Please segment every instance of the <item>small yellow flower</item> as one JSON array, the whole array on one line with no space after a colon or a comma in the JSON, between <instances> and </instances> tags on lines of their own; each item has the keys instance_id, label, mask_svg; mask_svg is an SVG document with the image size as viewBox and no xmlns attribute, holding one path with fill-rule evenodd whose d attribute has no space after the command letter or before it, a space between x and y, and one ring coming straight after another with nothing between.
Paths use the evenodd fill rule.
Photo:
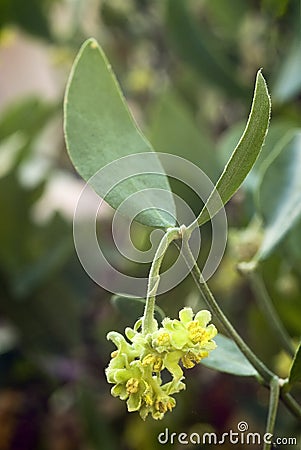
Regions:
<instances>
[{"instance_id":1,"label":"small yellow flower","mask_svg":"<svg viewBox=\"0 0 301 450\"><path fill-rule=\"evenodd\" d=\"M203 338L206 333L205 329L201 327L197 321L195 320L191 322L190 322L187 327L189 333L188 334L189 339L195 344L201 342Z\"/></svg>"},{"instance_id":2,"label":"small yellow flower","mask_svg":"<svg viewBox=\"0 0 301 450\"><path fill-rule=\"evenodd\" d=\"M205 310L198 312L195 317L191 308L183 308L179 313L179 320L166 318L162 323L162 327L158 329L158 324L154 321L154 332L144 335L141 330L141 318L137 321L133 328L126 328L125 332L128 342L121 333L114 332L108 333L108 339L112 340L118 349L111 353L112 358L106 370L107 381L114 385L111 391L112 395L126 401L129 412L138 411L144 421L150 413L154 419L162 419L166 412L170 411L175 407L176 402L172 395L179 392L185 388L183 373L180 363L188 369L193 367L209 354L216 346L213 339L217 333L215 326L209 323L211 319L211 314ZM173 379L163 385L161 375L162 370L167 370Z\"/></svg>"},{"instance_id":3,"label":"small yellow flower","mask_svg":"<svg viewBox=\"0 0 301 450\"><path fill-rule=\"evenodd\" d=\"M186 353L193 349L195 353L200 354L200 350L212 350L217 346L212 340L218 332L213 324L208 325L211 319L211 315L209 311L205 310L200 311L194 316L192 309L185 307L179 313L179 320L175 319L172 320L168 318L164 319L162 323L163 327L154 333L154 338L152 341L152 345L156 351L161 352L175 350L181 350Z\"/></svg>"},{"instance_id":4,"label":"small yellow flower","mask_svg":"<svg viewBox=\"0 0 301 450\"><path fill-rule=\"evenodd\" d=\"M149 365L152 367L152 371L155 372L159 372L162 370L163 362L162 358L153 354L148 354L148 355L144 357L142 361L142 365L145 366Z\"/></svg>"},{"instance_id":5,"label":"small yellow flower","mask_svg":"<svg viewBox=\"0 0 301 450\"><path fill-rule=\"evenodd\" d=\"M159 335L158 335L157 339L158 345L168 345L170 342L170 337L168 333L166 332L164 332Z\"/></svg>"},{"instance_id":6,"label":"small yellow flower","mask_svg":"<svg viewBox=\"0 0 301 450\"><path fill-rule=\"evenodd\" d=\"M196 355L191 352L189 352L184 355L183 356L181 359L182 362L184 367L189 369L194 367L196 363L198 363L201 361L202 357L201 355Z\"/></svg>"},{"instance_id":7,"label":"small yellow flower","mask_svg":"<svg viewBox=\"0 0 301 450\"><path fill-rule=\"evenodd\" d=\"M161 398L156 401L155 404L155 410L162 414L164 414L168 411L171 411L175 405L175 400L170 397L164 397L166 398Z\"/></svg>"},{"instance_id":8,"label":"small yellow flower","mask_svg":"<svg viewBox=\"0 0 301 450\"><path fill-rule=\"evenodd\" d=\"M134 378L130 378L127 382L126 385L126 389L128 394L133 394L138 392L139 384L139 380Z\"/></svg>"}]
</instances>

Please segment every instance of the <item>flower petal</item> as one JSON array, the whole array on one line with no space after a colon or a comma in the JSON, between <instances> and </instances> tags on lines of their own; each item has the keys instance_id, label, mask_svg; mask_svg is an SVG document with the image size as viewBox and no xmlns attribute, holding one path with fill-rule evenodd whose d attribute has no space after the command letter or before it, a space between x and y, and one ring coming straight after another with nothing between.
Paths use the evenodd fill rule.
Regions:
<instances>
[{"instance_id":1,"label":"flower petal","mask_svg":"<svg viewBox=\"0 0 301 450\"><path fill-rule=\"evenodd\" d=\"M218 332L216 328L213 324L210 324L206 329L206 336L208 339L209 340L213 339L217 334Z\"/></svg>"},{"instance_id":2,"label":"flower petal","mask_svg":"<svg viewBox=\"0 0 301 450\"><path fill-rule=\"evenodd\" d=\"M136 333L132 328L128 327L125 330L125 334L128 339L131 340L133 339L136 334Z\"/></svg>"},{"instance_id":3,"label":"flower petal","mask_svg":"<svg viewBox=\"0 0 301 450\"><path fill-rule=\"evenodd\" d=\"M211 318L211 313L207 310L201 310L196 314L195 318L198 322L201 327L206 327L206 325L210 322Z\"/></svg>"},{"instance_id":4,"label":"flower petal","mask_svg":"<svg viewBox=\"0 0 301 450\"><path fill-rule=\"evenodd\" d=\"M128 394L124 385L125 384L118 384L114 386L113 386L111 390L111 394L115 397L119 397L123 400L125 400L128 396Z\"/></svg>"},{"instance_id":5,"label":"flower petal","mask_svg":"<svg viewBox=\"0 0 301 450\"><path fill-rule=\"evenodd\" d=\"M131 412L139 410L141 405L142 400L141 396L139 392L138 392L130 395L128 401L127 399L127 403L128 411Z\"/></svg>"},{"instance_id":6,"label":"flower petal","mask_svg":"<svg viewBox=\"0 0 301 450\"><path fill-rule=\"evenodd\" d=\"M118 369L120 370L116 370L114 377L115 382L118 383L123 383L127 382L130 377L131 379L131 372L127 369Z\"/></svg>"},{"instance_id":7,"label":"flower petal","mask_svg":"<svg viewBox=\"0 0 301 450\"><path fill-rule=\"evenodd\" d=\"M188 331L185 329L184 329L171 333L171 343L175 349L179 350L183 348L186 344L187 343L189 338L188 335Z\"/></svg>"},{"instance_id":8,"label":"flower petal","mask_svg":"<svg viewBox=\"0 0 301 450\"><path fill-rule=\"evenodd\" d=\"M186 308L181 309L179 313L179 317L181 322L185 324L193 320L193 312L192 308L188 307L184 307Z\"/></svg>"}]
</instances>

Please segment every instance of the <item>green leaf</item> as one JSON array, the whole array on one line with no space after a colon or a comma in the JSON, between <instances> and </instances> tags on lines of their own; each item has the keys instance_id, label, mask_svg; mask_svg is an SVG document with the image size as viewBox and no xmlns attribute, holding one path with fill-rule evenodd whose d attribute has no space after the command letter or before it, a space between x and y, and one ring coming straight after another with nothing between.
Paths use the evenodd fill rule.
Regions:
<instances>
[{"instance_id":1,"label":"green leaf","mask_svg":"<svg viewBox=\"0 0 301 450\"><path fill-rule=\"evenodd\" d=\"M234 341L220 334L218 334L214 339L217 344L217 348L211 352L209 357L202 360L202 364L209 368L219 371L239 376L256 376L257 372L254 368L249 362L237 346Z\"/></svg>"},{"instance_id":2,"label":"green leaf","mask_svg":"<svg viewBox=\"0 0 301 450\"><path fill-rule=\"evenodd\" d=\"M134 322L137 318L142 316L146 302L144 298L136 298L128 296L124 294L120 295L114 295L111 299L112 303L121 314ZM160 307L155 304L155 317L160 323L164 319L165 315L164 311Z\"/></svg>"},{"instance_id":3,"label":"green leaf","mask_svg":"<svg viewBox=\"0 0 301 450\"><path fill-rule=\"evenodd\" d=\"M301 170L301 130L294 130L286 134L280 142L262 170L261 177L261 182L258 189L258 208L263 218L265 230L262 243L256 258L262 260L266 258L281 241L287 233L297 222L301 216L301 180L300 176Z\"/></svg>"},{"instance_id":4,"label":"green leaf","mask_svg":"<svg viewBox=\"0 0 301 450\"><path fill-rule=\"evenodd\" d=\"M212 30L206 29L205 24L201 27L199 26L187 5L187 0L168 0L167 5L167 23L171 41L180 57L187 63L201 76L207 80L210 84L214 84L225 91L229 95L244 97L248 94L248 90L237 81L233 72L233 66L230 62L230 57L225 58L225 52L220 52L220 41L212 36Z\"/></svg>"},{"instance_id":5,"label":"green leaf","mask_svg":"<svg viewBox=\"0 0 301 450\"><path fill-rule=\"evenodd\" d=\"M243 183L243 188L249 191L253 192L258 188L258 184L260 181L260 172L265 161L274 150L275 147L282 138L287 132L289 130L296 125L293 121L285 119L276 119L271 122L268 133L261 151L251 171L248 175ZM223 134L218 144L218 156L220 163L224 166L230 157L234 147L239 140L245 127L243 122L239 122L233 126Z\"/></svg>"},{"instance_id":6,"label":"green leaf","mask_svg":"<svg viewBox=\"0 0 301 450\"><path fill-rule=\"evenodd\" d=\"M146 155L142 158L132 158L125 168L128 170L135 170L138 176L131 176L114 187L106 196L108 184L115 172L120 173L121 180L125 166L119 163L110 170L107 166L99 179L91 180L90 184L100 196L104 198L115 209L133 194L144 191L140 197L139 205L143 206L144 212L140 214L134 219L146 225L160 227L175 226L175 206L166 175L160 162L149 143L138 128L127 107L119 86L108 62L102 50L94 39L89 39L83 44L73 66L66 92L64 108L66 144L72 161L79 174L87 181L101 169L107 165L125 156L148 152L153 152L151 156ZM127 215L131 217L131 207L135 210L138 200L134 198L128 202ZM156 193L157 202L154 208L153 189L163 189L166 195L160 196Z\"/></svg>"},{"instance_id":7,"label":"green leaf","mask_svg":"<svg viewBox=\"0 0 301 450\"><path fill-rule=\"evenodd\" d=\"M211 215L217 213L221 206L219 199L217 198L216 191L218 192L223 205L233 196L247 176L254 164L258 156L264 142L267 132L269 123L271 106L270 99L265 80L260 71L257 74L253 100L250 115L245 129L243 134L224 170L216 184L215 189L209 197L205 206L202 210L198 218L198 224L201 225L210 220L208 209Z\"/></svg>"},{"instance_id":8,"label":"green leaf","mask_svg":"<svg viewBox=\"0 0 301 450\"><path fill-rule=\"evenodd\" d=\"M290 370L289 379L289 384L291 385L301 381L301 344L300 344L295 354L292 365Z\"/></svg>"}]
</instances>

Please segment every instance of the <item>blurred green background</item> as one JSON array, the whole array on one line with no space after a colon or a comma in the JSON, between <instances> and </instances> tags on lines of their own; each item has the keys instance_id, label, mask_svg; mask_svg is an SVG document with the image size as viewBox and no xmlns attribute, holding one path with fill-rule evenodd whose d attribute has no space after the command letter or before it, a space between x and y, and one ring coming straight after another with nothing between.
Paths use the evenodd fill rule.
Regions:
<instances>
[{"instance_id":1,"label":"blurred green background","mask_svg":"<svg viewBox=\"0 0 301 450\"><path fill-rule=\"evenodd\" d=\"M251 379L222 374L200 366L187 373L187 390L178 396L176 409L161 422L142 421L137 413L127 413L125 404L112 396L103 374L114 346L106 340L106 333L112 329L120 331L133 323L142 310L111 302L111 296L91 281L77 260L72 237L72 216L83 182L76 174L67 156L62 131L62 106L64 89L73 60L82 42L92 35L102 45L113 66L134 116L156 150L180 155L198 164L215 182L238 140L248 115L256 72L262 66L272 97L272 121L264 151L252 175L227 206L229 229L229 242L223 262L209 283L220 304L255 351L281 376L287 377L290 360L264 318L249 284L236 271L237 262L252 258L264 230L253 217L262 215L280 185L276 172L267 187L266 204L257 205L260 174L268 156L287 132L301 126L300 0L131 0L0 0L0 388L0 450L95 450L148 450L161 448L156 436L167 427L175 432L236 431L238 422L247 420L251 431L264 432L268 392ZM261 272L268 291L293 341L298 344L301 326L301 236L300 219L262 265ZM199 309L202 305L191 279L187 279L175 289L159 298L158 302L168 316L174 317L183 304ZM276 428L277 436L300 436L300 427L285 409L281 406ZM100 236L104 236L108 254L119 263L109 238L112 212L109 207L99 222ZM173 183L173 188L197 212L200 207L193 195L183 186ZM147 247L148 231L139 226L135 232L135 240L139 248ZM121 270L145 276L149 267L127 264ZM210 238L210 228L204 227L204 236ZM182 446L177 443L163 447L176 449ZM94 213L87 203L86 217Z\"/></svg>"}]
</instances>

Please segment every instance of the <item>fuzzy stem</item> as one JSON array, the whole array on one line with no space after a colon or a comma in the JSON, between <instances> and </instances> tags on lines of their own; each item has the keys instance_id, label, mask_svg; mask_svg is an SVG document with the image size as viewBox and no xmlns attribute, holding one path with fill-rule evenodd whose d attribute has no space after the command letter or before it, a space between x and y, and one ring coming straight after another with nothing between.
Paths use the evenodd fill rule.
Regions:
<instances>
[{"instance_id":1,"label":"fuzzy stem","mask_svg":"<svg viewBox=\"0 0 301 450\"><path fill-rule=\"evenodd\" d=\"M195 261L188 244L189 237L183 237L184 244L183 246L184 256L187 260L188 265L194 264L191 273L202 296L209 307L219 320L227 331L229 335L236 343L242 352L253 366L258 372L262 378L266 387L270 387L271 381L277 378L278 382L280 382L279 378L265 366L265 365L252 351L247 345L234 328L219 306L205 281L197 264ZM297 419L301 420L301 407L292 396L281 389L281 399L290 411Z\"/></svg>"},{"instance_id":2,"label":"fuzzy stem","mask_svg":"<svg viewBox=\"0 0 301 450\"><path fill-rule=\"evenodd\" d=\"M154 312L156 295L160 279L160 275L159 274L161 265L165 254L170 244L173 240L178 239L181 235L180 228L171 228L167 230L160 242L155 254L155 256L151 266L149 274L147 291L146 302L143 318L142 325L142 333L147 334L152 332L154 328Z\"/></svg>"},{"instance_id":3,"label":"fuzzy stem","mask_svg":"<svg viewBox=\"0 0 301 450\"><path fill-rule=\"evenodd\" d=\"M300 422L301 424L301 407L293 397L289 393L281 391L281 395L280 396L282 401L291 412Z\"/></svg>"},{"instance_id":4,"label":"fuzzy stem","mask_svg":"<svg viewBox=\"0 0 301 450\"><path fill-rule=\"evenodd\" d=\"M183 238L183 254L189 265L192 266L192 275L201 294L212 311L222 324L230 336L235 342L239 348L253 366L261 376L265 382L269 384L274 375L265 365L253 352L244 341L232 325L219 306L205 281L199 268L194 259L188 243L188 239Z\"/></svg>"},{"instance_id":5,"label":"fuzzy stem","mask_svg":"<svg viewBox=\"0 0 301 450\"><path fill-rule=\"evenodd\" d=\"M274 432L274 431L277 413L278 409L279 401L280 388L279 381L279 377L275 377L271 380L270 385L270 392L269 409L266 427L266 432L273 436ZM271 447L272 443L264 443L263 450L269 450L273 447Z\"/></svg>"}]
</instances>

